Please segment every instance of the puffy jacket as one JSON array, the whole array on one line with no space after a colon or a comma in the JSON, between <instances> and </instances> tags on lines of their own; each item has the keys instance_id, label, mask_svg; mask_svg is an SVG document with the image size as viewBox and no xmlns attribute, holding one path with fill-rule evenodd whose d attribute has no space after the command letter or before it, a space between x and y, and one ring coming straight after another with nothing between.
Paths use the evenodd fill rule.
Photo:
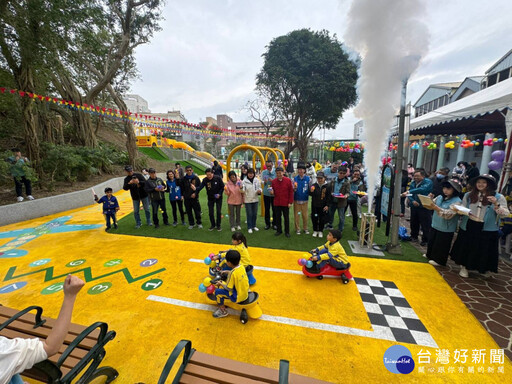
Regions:
<instances>
[{"instance_id":1,"label":"puffy jacket","mask_svg":"<svg viewBox=\"0 0 512 384\"><path fill-rule=\"evenodd\" d=\"M154 179L148 178L145 182L144 187L149 196L152 201L156 201L161 200L165 198L165 188L166 185L162 179L158 177ZM160 191L156 190L157 185L158 186L163 186L164 188Z\"/></svg>"},{"instance_id":2,"label":"puffy jacket","mask_svg":"<svg viewBox=\"0 0 512 384\"><path fill-rule=\"evenodd\" d=\"M309 176L303 175L305 176L301 179L297 174L294 179L294 185L296 185L295 191L294 194L294 200L297 201L308 201L309 195L309 190L310 180Z\"/></svg>"},{"instance_id":3,"label":"puffy jacket","mask_svg":"<svg viewBox=\"0 0 512 384\"><path fill-rule=\"evenodd\" d=\"M252 182L246 177L242 182L243 189L241 191L244 195L244 199L245 203L251 203L258 202L261 196L257 194L258 191L262 192L261 183L260 179L258 177L254 177Z\"/></svg>"}]
</instances>

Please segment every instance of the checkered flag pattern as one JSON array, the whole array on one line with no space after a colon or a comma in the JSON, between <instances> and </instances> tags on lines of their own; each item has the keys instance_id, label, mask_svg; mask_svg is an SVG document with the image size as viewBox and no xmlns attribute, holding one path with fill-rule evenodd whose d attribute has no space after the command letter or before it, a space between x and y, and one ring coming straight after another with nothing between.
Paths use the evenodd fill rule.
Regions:
<instances>
[{"instance_id":1,"label":"checkered flag pattern","mask_svg":"<svg viewBox=\"0 0 512 384\"><path fill-rule=\"evenodd\" d=\"M365 308L367 312L374 331L380 334L385 334L385 338L399 342L428 346L436 348L438 347L436 343L401 292L393 282L369 279L358 278L354 278Z\"/></svg>"}]
</instances>

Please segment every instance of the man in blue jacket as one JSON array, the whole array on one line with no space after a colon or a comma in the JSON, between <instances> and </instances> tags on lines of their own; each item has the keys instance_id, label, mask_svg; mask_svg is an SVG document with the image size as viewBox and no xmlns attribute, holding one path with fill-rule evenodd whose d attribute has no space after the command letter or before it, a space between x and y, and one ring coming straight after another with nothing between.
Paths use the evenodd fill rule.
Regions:
<instances>
[{"instance_id":1,"label":"man in blue jacket","mask_svg":"<svg viewBox=\"0 0 512 384\"><path fill-rule=\"evenodd\" d=\"M428 196L433 191L433 184L430 179L426 178L426 172L422 169L418 169L414 171L413 180L410 185L410 189L402 194L402 196L407 196L408 194L412 195L408 197L411 214L410 222L411 232L411 237L412 241L418 241L419 230L421 226L422 236L421 246L426 246L428 242L428 238L432 220L432 211L423 207L418 196L419 195L423 195Z\"/></svg>"},{"instance_id":2,"label":"man in blue jacket","mask_svg":"<svg viewBox=\"0 0 512 384\"><path fill-rule=\"evenodd\" d=\"M297 235L301 235L301 219L303 228L305 234L309 234L308 227L308 208L309 190L311 183L309 176L305 175L306 169L305 164L300 163L297 168L298 175L295 176L293 185L294 189L294 215L295 227Z\"/></svg>"}]
</instances>

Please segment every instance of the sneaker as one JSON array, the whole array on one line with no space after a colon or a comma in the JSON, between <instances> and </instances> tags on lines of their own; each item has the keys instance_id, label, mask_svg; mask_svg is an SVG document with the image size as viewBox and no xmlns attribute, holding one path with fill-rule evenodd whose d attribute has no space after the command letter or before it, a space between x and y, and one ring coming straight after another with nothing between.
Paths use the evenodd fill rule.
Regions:
<instances>
[{"instance_id":1,"label":"sneaker","mask_svg":"<svg viewBox=\"0 0 512 384\"><path fill-rule=\"evenodd\" d=\"M277 230L277 227L278 226L274 225L271 227L275 230Z\"/></svg>"},{"instance_id":2,"label":"sneaker","mask_svg":"<svg viewBox=\"0 0 512 384\"><path fill-rule=\"evenodd\" d=\"M309 230L305 229L307 230L304 230L304 234L309 235L310 234Z\"/></svg>"},{"instance_id":3,"label":"sneaker","mask_svg":"<svg viewBox=\"0 0 512 384\"><path fill-rule=\"evenodd\" d=\"M216 229L216 227L212 226L207 230L212 231Z\"/></svg>"},{"instance_id":4,"label":"sneaker","mask_svg":"<svg viewBox=\"0 0 512 384\"><path fill-rule=\"evenodd\" d=\"M137 224L135 227L135 229L140 229L141 228L141 224Z\"/></svg>"},{"instance_id":5,"label":"sneaker","mask_svg":"<svg viewBox=\"0 0 512 384\"><path fill-rule=\"evenodd\" d=\"M31 200L35 200L35 199L32 195L28 195L27 198L27 199L31 201Z\"/></svg>"},{"instance_id":6,"label":"sneaker","mask_svg":"<svg viewBox=\"0 0 512 384\"><path fill-rule=\"evenodd\" d=\"M232 227L231 230L233 232L235 232L236 228L234 227Z\"/></svg>"},{"instance_id":7,"label":"sneaker","mask_svg":"<svg viewBox=\"0 0 512 384\"><path fill-rule=\"evenodd\" d=\"M241 230L241 226L237 226L236 228L237 230Z\"/></svg>"},{"instance_id":8,"label":"sneaker","mask_svg":"<svg viewBox=\"0 0 512 384\"><path fill-rule=\"evenodd\" d=\"M155 224L157 225L154 225L155 229L158 229L159 228L159 224Z\"/></svg>"},{"instance_id":9,"label":"sneaker","mask_svg":"<svg viewBox=\"0 0 512 384\"><path fill-rule=\"evenodd\" d=\"M219 308L213 313L213 317L216 318L220 318L228 316L228 314L227 310L224 310L224 311L220 308Z\"/></svg>"},{"instance_id":10,"label":"sneaker","mask_svg":"<svg viewBox=\"0 0 512 384\"><path fill-rule=\"evenodd\" d=\"M300 235L301 233L300 229L299 231L298 229L296 232L297 235Z\"/></svg>"},{"instance_id":11,"label":"sneaker","mask_svg":"<svg viewBox=\"0 0 512 384\"><path fill-rule=\"evenodd\" d=\"M267 224L264 228L264 230L269 230L270 228L269 224L268 226Z\"/></svg>"},{"instance_id":12,"label":"sneaker","mask_svg":"<svg viewBox=\"0 0 512 384\"><path fill-rule=\"evenodd\" d=\"M115 223L113 224L114 228L114 229L118 229L118 227L117 223Z\"/></svg>"},{"instance_id":13,"label":"sneaker","mask_svg":"<svg viewBox=\"0 0 512 384\"><path fill-rule=\"evenodd\" d=\"M182 221L182 225L185 226L186 226L186 222L184 221Z\"/></svg>"},{"instance_id":14,"label":"sneaker","mask_svg":"<svg viewBox=\"0 0 512 384\"><path fill-rule=\"evenodd\" d=\"M204 228L203 227L203 225L202 224L198 224L197 228L198 227L200 229Z\"/></svg>"},{"instance_id":15,"label":"sneaker","mask_svg":"<svg viewBox=\"0 0 512 384\"><path fill-rule=\"evenodd\" d=\"M281 232L277 232L273 235L275 236L279 236L283 233Z\"/></svg>"},{"instance_id":16,"label":"sneaker","mask_svg":"<svg viewBox=\"0 0 512 384\"><path fill-rule=\"evenodd\" d=\"M490 271L487 271L487 272L480 274L483 276L481 277L488 278L492 276L492 275Z\"/></svg>"},{"instance_id":17,"label":"sneaker","mask_svg":"<svg viewBox=\"0 0 512 384\"><path fill-rule=\"evenodd\" d=\"M21 202L25 199L21 196L18 196L17 198L17 202Z\"/></svg>"},{"instance_id":18,"label":"sneaker","mask_svg":"<svg viewBox=\"0 0 512 384\"><path fill-rule=\"evenodd\" d=\"M253 233L253 230L252 229L248 229L248 233L251 234Z\"/></svg>"},{"instance_id":19,"label":"sneaker","mask_svg":"<svg viewBox=\"0 0 512 384\"><path fill-rule=\"evenodd\" d=\"M355 227L352 227L353 232L354 231L357 231L358 229L358 228L354 226Z\"/></svg>"},{"instance_id":20,"label":"sneaker","mask_svg":"<svg viewBox=\"0 0 512 384\"><path fill-rule=\"evenodd\" d=\"M420 246L425 247L429 244L428 243L424 241L423 240L420 244Z\"/></svg>"},{"instance_id":21,"label":"sneaker","mask_svg":"<svg viewBox=\"0 0 512 384\"><path fill-rule=\"evenodd\" d=\"M289 238L291 237L290 233L286 233L285 235L288 239Z\"/></svg>"},{"instance_id":22,"label":"sneaker","mask_svg":"<svg viewBox=\"0 0 512 384\"><path fill-rule=\"evenodd\" d=\"M437 267L441 266L441 265L437 263L437 262L433 260L429 260L429 264L430 264Z\"/></svg>"},{"instance_id":23,"label":"sneaker","mask_svg":"<svg viewBox=\"0 0 512 384\"><path fill-rule=\"evenodd\" d=\"M319 231L321 232L318 232L318 236L319 238L323 238L323 232Z\"/></svg>"},{"instance_id":24,"label":"sneaker","mask_svg":"<svg viewBox=\"0 0 512 384\"><path fill-rule=\"evenodd\" d=\"M417 237L415 238L411 237L411 242L413 242L417 243L418 242L418 238Z\"/></svg>"},{"instance_id":25,"label":"sneaker","mask_svg":"<svg viewBox=\"0 0 512 384\"><path fill-rule=\"evenodd\" d=\"M221 227L217 227L217 231L220 231L218 232L222 231L222 228Z\"/></svg>"},{"instance_id":26,"label":"sneaker","mask_svg":"<svg viewBox=\"0 0 512 384\"><path fill-rule=\"evenodd\" d=\"M166 226L170 226L170 223L169 222L165 222L164 225Z\"/></svg>"},{"instance_id":27,"label":"sneaker","mask_svg":"<svg viewBox=\"0 0 512 384\"><path fill-rule=\"evenodd\" d=\"M427 258L426 254L422 254L422 257Z\"/></svg>"},{"instance_id":28,"label":"sneaker","mask_svg":"<svg viewBox=\"0 0 512 384\"><path fill-rule=\"evenodd\" d=\"M147 225L149 226L153 226L153 223L151 222Z\"/></svg>"},{"instance_id":29,"label":"sneaker","mask_svg":"<svg viewBox=\"0 0 512 384\"><path fill-rule=\"evenodd\" d=\"M253 231L257 231L256 232L260 230L256 227L255 228L254 226Z\"/></svg>"},{"instance_id":30,"label":"sneaker","mask_svg":"<svg viewBox=\"0 0 512 384\"><path fill-rule=\"evenodd\" d=\"M466 267L462 266L461 267L459 274L461 277L468 278L469 276L468 269L467 271Z\"/></svg>"},{"instance_id":31,"label":"sneaker","mask_svg":"<svg viewBox=\"0 0 512 384\"><path fill-rule=\"evenodd\" d=\"M188 229L191 230L194 228L194 225L189 225Z\"/></svg>"},{"instance_id":32,"label":"sneaker","mask_svg":"<svg viewBox=\"0 0 512 384\"><path fill-rule=\"evenodd\" d=\"M177 226L177 222L173 222L172 224L174 228L175 227Z\"/></svg>"},{"instance_id":33,"label":"sneaker","mask_svg":"<svg viewBox=\"0 0 512 384\"><path fill-rule=\"evenodd\" d=\"M318 236L318 232L316 231L314 231L312 237L317 237Z\"/></svg>"},{"instance_id":34,"label":"sneaker","mask_svg":"<svg viewBox=\"0 0 512 384\"><path fill-rule=\"evenodd\" d=\"M104 231L108 232L110 229L110 227L108 227L104 229L106 230Z\"/></svg>"}]
</instances>

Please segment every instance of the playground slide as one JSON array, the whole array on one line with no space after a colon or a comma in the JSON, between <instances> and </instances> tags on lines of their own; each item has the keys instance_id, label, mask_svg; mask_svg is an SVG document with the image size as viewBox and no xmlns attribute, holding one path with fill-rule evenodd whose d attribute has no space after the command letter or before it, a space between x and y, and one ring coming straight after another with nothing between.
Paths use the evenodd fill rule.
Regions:
<instances>
[{"instance_id":1,"label":"playground slide","mask_svg":"<svg viewBox=\"0 0 512 384\"><path fill-rule=\"evenodd\" d=\"M203 158L211 163L217 159L214 156L207 152L198 151L194 150L191 146L186 143L173 140L168 140L169 143L173 148L182 149L189 152L194 153L199 156ZM226 166L219 161L217 160L218 162L221 166L223 170L226 170Z\"/></svg>"}]
</instances>

